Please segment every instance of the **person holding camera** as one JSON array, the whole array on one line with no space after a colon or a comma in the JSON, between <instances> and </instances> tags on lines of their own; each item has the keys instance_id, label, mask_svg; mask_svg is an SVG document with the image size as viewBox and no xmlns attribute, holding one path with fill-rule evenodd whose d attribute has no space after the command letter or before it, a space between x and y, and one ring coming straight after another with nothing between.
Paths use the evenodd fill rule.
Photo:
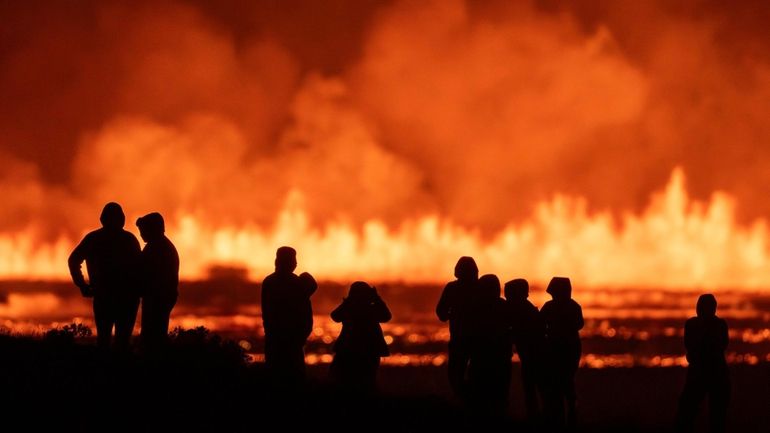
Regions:
<instances>
[{"instance_id":1,"label":"person holding camera","mask_svg":"<svg viewBox=\"0 0 770 433\"><path fill-rule=\"evenodd\" d=\"M377 371L380 364L380 357L390 355L380 324L388 321L392 318L390 310L378 294L375 288L365 282L357 281L351 285L348 295L338 307L331 313L331 317L335 322L342 323L342 330L334 346L335 355L330 368L331 374L338 384L348 391L368 393L374 391Z\"/></svg>"}]
</instances>

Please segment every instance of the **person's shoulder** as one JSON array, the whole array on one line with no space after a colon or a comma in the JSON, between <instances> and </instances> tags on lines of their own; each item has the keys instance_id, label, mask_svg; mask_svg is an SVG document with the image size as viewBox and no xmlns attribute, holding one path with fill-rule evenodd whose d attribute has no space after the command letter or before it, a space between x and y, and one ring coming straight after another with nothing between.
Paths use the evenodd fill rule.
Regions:
<instances>
[{"instance_id":1,"label":"person's shoulder","mask_svg":"<svg viewBox=\"0 0 770 433\"><path fill-rule=\"evenodd\" d=\"M121 238L127 242L133 243L137 245L139 245L139 244L138 240L134 234L124 229L121 229L120 234Z\"/></svg>"},{"instance_id":2,"label":"person's shoulder","mask_svg":"<svg viewBox=\"0 0 770 433\"><path fill-rule=\"evenodd\" d=\"M444 288L445 291L452 291L457 289L461 285L459 280L452 280L447 283Z\"/></svg>"},{"instance_id":3,"label":"person's shoulder","mask_svg":"<svg viewBox=\"0 0 770 433\"><path fill-rule=\"evenodd\" d=\"M175 246L171 240L168 237L164 236L162 240L162 242L163 248L170 252L174 254L178 254Z\"/></svg>"},{"instance_id":4,"label":"person's shoulder","mask_svg":"<svg viewBox=\"0 0 770 433\"><path fill-rule=\"evenodd\" d=\"M549 300L544 303L544 304L540 309L540 313L544 315L548 315L554 307L554 305L555 305L553 300Z\"/></svg>"},{"instance_id":5,"label":"person's shoulder","mask_svg":"<svg viewBox=\"0 0 770 433\"><path fill-rule=\"evenodd\" d=\"M86 233L78 244L77 249L82 253L89 254L88 251L95 247L99 244L101 239L103 239L103 235L100 228Z\"/></svg>"},{"instance_id":6,"label":"person's shoulder","mask_svg":"<svg viewBox=\"0 0 770 433\"><path fill-rule=\"evenodd\" d=\"M297 276L297 280L301 285L305 289L311 292L314 292L318 286L317 282L313 276L306 272L304 272Z\"/></svg>"},{"instance_id":7,"label":"person's shoulder","mask_svg":"<svg viewBox=\"0 0 770 433\"><path fill-rule=\"evenodd\" d=\"M176 248L174 244L168 237L164 237L165 241L169 248L174 250L175 252L176 250Z\"/></svg>"},{"instance_id":8,"label":"person's shoulder","mask_svg":"<svg viewBox=\"0 0 770 433\"><path fill-rule=\"evenodd\" d=\"M105 232L104 228L98 228L87 233L83 238L82 242L89 242L94 241L104 236Z\"/></svg>"}]
</instances>

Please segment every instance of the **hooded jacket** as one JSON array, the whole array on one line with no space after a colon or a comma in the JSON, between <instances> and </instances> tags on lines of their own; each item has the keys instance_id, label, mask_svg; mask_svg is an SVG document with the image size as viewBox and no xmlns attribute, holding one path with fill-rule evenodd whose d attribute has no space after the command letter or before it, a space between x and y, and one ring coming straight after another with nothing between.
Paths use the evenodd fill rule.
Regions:
<instances>
[{"instance_id":1,"label":"hooded jacket","mask_svg":"<svg viewBox=\"0 0 770 433\"><path fill-rule=\"evenodd\" d=\"M133 234L123 229L125 222L125 216L120 206L116 203L108 203L103 209L100 219L102 227L87 234L72 252L68 260L69 269L74 283L83 290L90 285L94 296L136 296L136 278L140 249L139 242ZM80 266L85 261L90 283L86 282Z\"/></svg>"}]
</instances>

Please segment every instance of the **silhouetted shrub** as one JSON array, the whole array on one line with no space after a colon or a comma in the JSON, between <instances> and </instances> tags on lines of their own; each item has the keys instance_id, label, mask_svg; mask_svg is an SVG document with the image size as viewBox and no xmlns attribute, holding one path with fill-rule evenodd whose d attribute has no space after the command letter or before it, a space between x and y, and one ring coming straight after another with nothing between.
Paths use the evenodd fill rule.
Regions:
<instances>
[{"instance_id":1,"label":"silhouetted shrub","mask_svg":"<svg viewBox=\"0 0 770 433\"><path fill-rule=\"evenodd\" d=\"M192 329L174 328L169 335L169 347L172 353L185 358L185 362L191 362L199 364L217 364L240 365L247 363L248 356L243 348L234 341L223 338L216 334L210 332L207 328L201 326Z\"/></svg>"},{"instance_id":2,"label":"silhouetted shrub","mask_svg":"<svg viewBox=\"0 0 770 433\"><path fill-rule=\"evenodd\" d=\"M57 344L73 344L76 338L86 338L92 335L91 329L87 326L80 323L73 323L59 328L49 329L44 335L44 341Z\"/></svg>"}]
</instances>

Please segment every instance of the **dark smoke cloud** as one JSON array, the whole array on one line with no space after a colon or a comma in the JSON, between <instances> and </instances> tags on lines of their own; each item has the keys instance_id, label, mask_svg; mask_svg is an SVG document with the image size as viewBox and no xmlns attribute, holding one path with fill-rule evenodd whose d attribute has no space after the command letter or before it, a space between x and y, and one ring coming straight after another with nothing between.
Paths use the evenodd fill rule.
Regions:
<instances>
[{"instance_id":1,"label":"dark smoke cloud","mask_svg":"<svg viewBox=\"0 0 770 433\"><path fill-rule=\"evenodd\" d=\"M764 186L770 183L770 124L766 121L770 106L770 6L763 2L535 2L531 3L438 1L228 2L171 2L5 2L0 7L0 192L6 200L0 214L0 230L13 231L30 223L75 233L93 225L102 202L119 199L130 211L157 210L171 214L182 211L224 223L270 223L291 191L303 191L305 205L316 223L336 217L356 222L378 217L392 223L423 213L438 212L464 224L493 230L529 214L535 203L557 192L584 195L595 208L638 209L667 179L675 165L684 167L690 191L703 200L719 188L736 196L742 218L764 217L770 210Z\"/></svg>"}]
</instances>

